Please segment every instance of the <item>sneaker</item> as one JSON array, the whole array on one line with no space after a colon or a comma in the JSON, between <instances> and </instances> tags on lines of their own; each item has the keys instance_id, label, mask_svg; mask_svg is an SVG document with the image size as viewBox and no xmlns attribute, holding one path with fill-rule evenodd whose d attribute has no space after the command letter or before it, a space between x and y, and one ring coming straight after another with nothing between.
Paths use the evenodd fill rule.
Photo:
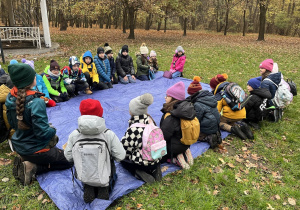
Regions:
<instances>
[{"instance_id":1,"label":"sneaker","mask_svg":"<svg viewBox=\"0 0 300 210\"><path fill-rule=\"evenodd\" d=\"M98 187L97 192L97 197L98 199L109 200L109 187Z\"/></svg>"},{"instance_id":2,"label":"sneaker","mask_svg":"<svg viewBox=\"0 0 300 210\"><path fill-rule=\"evenodd\" d=\"M274 110L270 110L268 117L269 121L276 122L278 122L279 118L278 120L279 116L279 115L278 111L279 113L278 109L272 109Z\"/></svg>"},{"instance_id":3,"label":"sneaker","mask_svg":"<svg viewBox=\"0 0 300 210\"><path fill-rule=\"evenodd\" d=\"M147 183L151 183L150 184L155 182L155 178L151 175L142 170L136 169L135 173L135 177L142 180Z\"/></svg>"},{"instance_id":4,"label":"sneaker","mask_svg":"<svg viewBox=\"0 0 300 210\"><path fill-rule=\"evenodd\" d=\"M180 155L176 155L178 156L172 160L176 159L175 160L175 165L177 165L182 168L185 169L190 169L190 165L186 162L184 157L183 154L178 154Z\"/></svg>"},{"instance_id":5,"label":"sneaker","mask_svg":"<svg viewBox=\"0 0 300 210\"><path fill-rule=\"evenodd\" d=\"M22 160L20 156L16 156L14 159L13 164L13 175L15 179L19 179L20 175L20 171L19 168L22 167Z\"/></svg>"},{"instance_id":6,"label":"sneaker","mask_svg":"<svg viewBox=\"0 0 300 210\"><path fill-rule=\"evenodd\" d=\"M27 185L31 184L31 183L35 177L36 171L37 171L37 167L36 164L32 163L28 161L25 161L20 165L18 173L19 177L20 180L23 185Z\"/></svg>"},{"instance_id":7,"label":"sneaker","mask_svg":"<svg viewBox=\"0 0 300 210\"><path fill-rule=\"evenodd\" d=\"M159 162L156 166L156 168L152 173L152 174L155 179L155 181L161 181L162 180L162 176L161 165Z\"/></svg>"},{"instance_id":8,"label":"sneaker","mask_svg":"<svg viewBox=\"0 0 300 210\"><path fill-rule=\"evenodd\" d=\"M185 155L187 158L187 163L190 165L188 166L192 166L194 163L194 161L190 148L185 151Z\"/></svg>"},{"instance_id":9,"label":"sneaker","mask_svg":"<svg viewBox=\"0 0 300 210\"><path fill-rule=\"evenodd\" d=\"M247 137L242 131L239 126L232 126L231 129L231 133L232 133L237 136L243 140L246 140L247 138Z\"/></svg>"},{"instance_id":10,"label":"sneaker","mask_svg":"<svg viewBox=\"0 0 300 210\"><path fill-rule=\"evenodd\" d=\"M254 138L253 132L251 130L249 126L245 123L243 123L240 128L241 128L241 130L245 135L246 133L247 138L253 140Z\"/></svg>"},{"instance_id":11,"label":"sneaker","mask_svg":"<svg viewBox=\"0 0 300 210\"><path fill-rule=\"evenodd\" d=\"M84 184L84 193L83 197L85 202L87 203L91 203L95 198L95 191L94 187L86 184Z\"/></svg>"},{"instance_id":12,"label":"sneaker","mask_svg":"<svg viewBox=\"0 0 300 210\"><path fill-rule=\"evenodd\" d=\"M85 93L89 95L92 94L92 90L91 92L90 88L87 88L85 91Z\"/></svg>"}]
</instances>

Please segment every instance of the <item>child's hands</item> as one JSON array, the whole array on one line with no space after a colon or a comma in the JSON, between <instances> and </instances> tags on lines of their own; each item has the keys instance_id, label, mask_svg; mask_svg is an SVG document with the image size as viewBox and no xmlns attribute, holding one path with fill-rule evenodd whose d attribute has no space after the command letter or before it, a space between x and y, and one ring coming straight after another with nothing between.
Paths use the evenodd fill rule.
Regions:
<instances>
[{"instance_id":1,"label":"child's hands","mask_svg":"<svg viewBox=\"0 0 300 210\"><path fill-rule=\"evenodd\" d=\"M128 77L126 75L123 79L126 81L128 81Z\"/></svg>"},{"instance_id":2,"label":"child's hands","mask_svg":"<svg viewBox=\"0 0 300 210\"><path fill-rule=\"evenodd\" d=\"M134 75L131 76L135 81L136 79Z\"/></svg>"}]
</instances>

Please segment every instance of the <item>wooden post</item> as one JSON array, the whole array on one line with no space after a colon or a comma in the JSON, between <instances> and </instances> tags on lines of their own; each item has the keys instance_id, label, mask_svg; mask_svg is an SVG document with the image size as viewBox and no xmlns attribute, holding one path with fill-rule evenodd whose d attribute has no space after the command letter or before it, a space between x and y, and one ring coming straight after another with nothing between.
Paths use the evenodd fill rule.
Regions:
<instances>
[{"instance_id":1,"label":"wooden post","mask_svg":"<svg viewBox=\"0 0 300 210\"><path fill-rule=\"evenodd\" d=\"M51 48L52 44L51 46L51 41L49 27L47 12L46 0L41 0L40 3L42 17L42 21L44 33L45 46L48 48Z\"/></svg>"}]
</instances>

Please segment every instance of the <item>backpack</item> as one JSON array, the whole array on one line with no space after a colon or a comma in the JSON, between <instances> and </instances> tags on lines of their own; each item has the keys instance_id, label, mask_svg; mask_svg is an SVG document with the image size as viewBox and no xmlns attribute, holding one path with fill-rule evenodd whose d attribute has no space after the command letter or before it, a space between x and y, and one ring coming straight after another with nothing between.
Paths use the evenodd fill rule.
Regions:
<instances>
[{"instance_id":1,"label":"backpack","mask_svg":"<svg viewBox=\"0 0 300 210\"><path fill-rule=\"evenodd\" d=\"M154 161L162 157L167 154L166 143L164 139L163 133L161 129L156 126L152 123L148 124L135 123L130 126L131 127L141 127L145 128L143 132L142 141L142 150L140 151L143 160Z\"/></svg>"},{"instance_id":2,"label":"backpack","mask_svg":"<svg viewBox=\"0 0 300 210\"><path fill-rule=\"evenodd\" d=\"M288 80L286 81L290 87L290 91L293 95L294 96L298 95L297 94L297 87L295 83L290 79L286 79Z\"/></svg>"},{"instance_id":3,"label":"backpack","mask_svg":"<svg viewBox=\"0 0 300 210\"><path fill-rule=\"evenodd\" d=\"M243 109L245 105L245 103L242 103L245 101L246 95L244 91L238 84L234 83L229 83L228 85L224 86L225 87L221 90L221 94L223 98L224 98L226 102L233 111L237 111Z\"/></svg>"},{"instance_id":4,"label":"backpack","mask_svg":"<svg viewBox=\"0 0 300 210\"><path fill-rule=\"evenodd\" d=\"M289 86L282 78L281 81L278 85L268 78L264 79L267 80L273 83L277 88L276 93L275 91L275 96L271 100L275 106L279 108L283 108L290 104L293 98L293 94L291 93L289 89Z\"/></svg>"},{"instance_id":5,"label":"backpack","mask_svg":"<svg viewBox=\"0 0 300 210\"><path fill-rule=\"evenodd\" d=\"M96 187L108 187L114 178L115 172L115 168L114 161L109 150L107 143L104 139L105 139L105 134L108 129L100 134L102 138L86 138L78 140L73 146L72 150L72 154L76 171L76 178L81 181L85 184Z\"/></svg>"},{"instance_id":6,"label":"backpack","mask_svg":"<svg viewBox=\"0 0 300 210\"><path fill-rule=\"evenodd\" d=\"M10 135L11 128L7 128L6 124L4 120L4 115L3 110L4 112L3 108L4 104L0 103L0 143L1 143L8 139L9 137L9 133Z\"/></svg>"}]
</instances>

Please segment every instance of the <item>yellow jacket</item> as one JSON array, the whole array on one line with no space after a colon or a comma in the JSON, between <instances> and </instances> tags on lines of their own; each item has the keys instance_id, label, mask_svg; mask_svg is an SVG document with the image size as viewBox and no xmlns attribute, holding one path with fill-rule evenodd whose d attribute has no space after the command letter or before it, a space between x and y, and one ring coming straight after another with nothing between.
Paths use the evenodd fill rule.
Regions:
<instances>
[{"instance_id":1,"label":"yellow jacket","mask_svg":"<svg viewBox=\"0 0 300 210\"><path fill-rule=\"evenodd\" d=\"M0 102L2 106L3 112L3 116L5 124L7 129L10 129L10 125L7 118L7 113L6 115L7 110L5 104L4 105L7 96L10 91L10 90L7 86L3 84L3 85L0 86ZM11 129L10 134L8 138L10 139L15 131L14 129Z\"/></svg>"},{"instance_id":2,"label":"yellow jacket","mask_svg":"<svg viewBox=\"0 0 300 210\"><path fill-rule=\"evenodd\" d=\"M92 59L92 61L91 64L87 65L83 60L83 58L81 55L80 60L80 67L83 73L87 72L89 73L91 78L92 78L93 82L99 83L99 75L98 75L95 63L94 64ZM92 71L89 71L88 68L92 68ZM92 57L90 58L93 59ZM84 57L86 57L85 55Z\"/></svg>"}]
</instances>

